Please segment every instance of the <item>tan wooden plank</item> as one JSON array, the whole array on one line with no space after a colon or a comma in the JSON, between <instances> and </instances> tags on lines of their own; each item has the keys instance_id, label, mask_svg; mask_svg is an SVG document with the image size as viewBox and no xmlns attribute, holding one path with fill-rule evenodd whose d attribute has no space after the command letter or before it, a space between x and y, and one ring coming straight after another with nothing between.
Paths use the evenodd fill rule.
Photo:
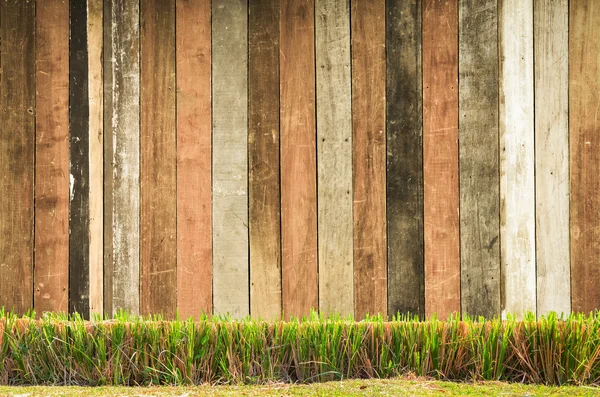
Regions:
<instances>
[{"instance_id":1,"label":"tan wooden plank","mask_svg":"<svg viewBox=\"0 0 600 397\"><path fill-rule=\"evenodd\" d=\"M250 312L253 317L274 320L281 317L281 252L279 160L279 26L280 4L279 0L258 0L249 3L249 69L248 74L249 135L248 139L249 181L249 227L250 249Z\"/></svg>"},{"instance_id":2,"label":"tan wooden plank","mask_svg":"<svg viewBox=\"0 0 600 397\"><path fill-rule=\"evenodd\" d=\"M354 194L354 297L355 317L360 320L367 314L387 313L386 235L386 103L385 4L384 0L365 1L359 0L351 0L352 74L353 178Z\"/></svg>"},{"instance_id":3,"label":"tan wooden plank","mask_svg":"<svg viewBox=\"0 0 600 397\"><path fill-rule=\"evenodd\" d=\"M213 299L214 313L228 313L237 318L249 315L248 233L247 162L248 119L247 114L247 76L248 72L247 57L247 21L248 17L247 2L242 0L213 0L212 4L213 118Z\"/></svg>"},{"instance_id":4,"label":"tan wooden plank","mask_svg":"<svg viewBox=\"0 0 600 397\"><path fill-rule=\"evenodd\" d=\"M568 0L535 0L534 4L535 126L535 165L536 211L537 309L538 316L552 311L568 314L571 308L569 226L569 143L568 104Z\"/></svg>"},{"instance_id":5,"label":"tan wooden plank","mask_svg":"<svg viewBox=\"0 0 600 397\"><path fill-rule=\"evenodd\" d=\"M425 312L428 317L436 313L440 318L446 318L450 313L460 311L460 245L459 236L458 111L458 2L451 0L423 0L423 116L424 207L425 291Z\"/></svg>"},{"instance_id":6,"label":"tan wooden plank","mask_svg":"<svg viewBox=\"0 0 600 397\"><path fill-rule=\"evenodd\" d=\"M177 301L178 314L183 318L212 312L212 276L211 169L211 53L210 2L201 0L177 0L176 6L177 128Z\"/></svg>"},{"instance_id":7,"label":"tan wooden plank","mask_svg":"<svg viewBox=\"0 0 600 397\"><path fill-rule=\"evenodd\" d=\"M572 311L587 313L600 307L600 231L598 224L600 217L600 198L598 194L600 187L600 124L598 120L600 101L600 37L598 30L600 23L600 8L598 2L593 0L572 0L570 4L569 63L569 96L571 203L571 233Z\"/></svg>"},{"instance_id":8,"label":"tan wooden plank","mask_svg":"<svg viewBox=\"0 0 600 397\"><path fill-rule=\"evenodd\" d=\"M500 139L501 253L503 293L502 300L502 316L510 313L522 318L527 311L536 311L535 229L534 142L533 22L533 0L503 0L499 11L500 73Z\"/></svg>"},{"instance_id":9,"label":"tan wooden plank","mask_svg":"<svg viewBox=\"0 0 600 397\"><path fill-rule=\"evenodd\" d=\"M69 2L64 0L52 0L37 8L35 33L36 47L36 154L35 167L36 171L35 186L35 258L34 281L34 309L40 314L47 311L56 312L68 312L69 234L69 71Z\"/></svg>"},{"instance_id":10,"label":"tan wooden plank","mask_svg":"<svg viewBox=\"0 0 600 397\"><path fill-rule=\"evenodd\" d=\"M461 309L463 314L490 318L500 315L501 306L500 226L499 222L500 206L498 107L499 103L498 66L498 15L497 0L460 0L459 5L459 131L460 209L461 275Z\"/></svg>"}]
</instances>

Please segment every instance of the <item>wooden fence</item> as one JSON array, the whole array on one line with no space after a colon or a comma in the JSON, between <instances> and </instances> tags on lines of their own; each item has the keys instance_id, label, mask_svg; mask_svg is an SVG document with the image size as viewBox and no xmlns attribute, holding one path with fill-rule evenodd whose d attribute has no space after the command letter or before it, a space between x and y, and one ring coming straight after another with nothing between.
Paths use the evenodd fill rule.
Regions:
<instances>
[{"instance_id":1,"label":"wooden fence","mask_svg":"<svg viewBox=\"0 0 600 397\"><path fill-rule=\"evenodd\" d=\"M0 0L0 305L17 310L99 312L112 313L121 308L140 314L198 315L201 311L267 318L307 314L312 307L324 313L355 314L408 312L425 315L459 312L490 317L507 313L586 312L600 307L600 4L593 0L211 0Z\"/></svg>"}]
</instances>

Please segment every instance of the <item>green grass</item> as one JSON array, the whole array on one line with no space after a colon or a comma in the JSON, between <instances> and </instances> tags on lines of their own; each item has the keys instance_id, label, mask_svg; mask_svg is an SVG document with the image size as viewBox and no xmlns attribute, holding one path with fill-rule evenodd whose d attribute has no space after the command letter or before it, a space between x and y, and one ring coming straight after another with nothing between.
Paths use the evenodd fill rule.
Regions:
<instances>
[{"instance_id":1,"label":"green grass","mask_svg":"<svg viewBox=\"0 0 600 397\"><path fill-rule=\"evenodd\" d=\"M600 314L572 315L564 319L552 314L537 320L530 315L523 321L449 318L446 322L433 318L426 321L405 317L385 321L380 317L371 317L359 322L338 317L322 318L315 314L301 320L269 322L245 320L238 321L218 316L182 321L164 321L159 317L139 318L120 313L116 318L104 321L98 317L89 323L78 316L45 314L38 320L33 313L23 318L0 310L0 384L17 385L165 385L303 383L363 378L392 378L409 374L451 381L503 381L552 385L600 385Z\"/></svg>"}]
</instances>

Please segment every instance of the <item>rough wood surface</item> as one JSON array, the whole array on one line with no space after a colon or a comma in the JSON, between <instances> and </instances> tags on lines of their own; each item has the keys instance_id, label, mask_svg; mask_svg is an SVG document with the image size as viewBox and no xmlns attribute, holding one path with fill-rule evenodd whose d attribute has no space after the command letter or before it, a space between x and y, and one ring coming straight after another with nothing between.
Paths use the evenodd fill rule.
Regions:
<instances>
[{"instance_id":1,"label":"rough wood surface","mask_svg":"<svg viewBox=\"0 0 600 397\"><path fill-rule=\"evenodd\" d=\"M87 5L88 73L89 107L89 157L90 161L89 180L89 209L90 213L89 272L90 315L96 313L103 313L103 224L103 140L103 77L102 73L103 67L102 59L103 41L103 0L88 0Z\"/></svg>"},{"instance_id":2,"label":"rough wood surface","mask_svg":"<svg viewBox=\"0 0 600 397\"><path fill-rule=\"evenodd\" d=\"M283 311L286 317L308 315L310 309L318 309L317 238L316 178L315 68L314 47L314 0L281 0L280 38L280 72L281 190L282 264Z\"/></svg>"},{"instance_id":3,"label":"rough wood surface","mask_svg":"<svg viewBox=\"0 0 600 397\"><path fill-rule=\"evenodd\" d=\"M229 313L236 318L249 315L248 225L247 162L248 117L247 112L247 78L248 74L247 55L247 2L243 0L214 0L212 4L213 112L213 299L214 313Z\"/></svg>"},{"instance_id":4,"label":"rough wood surface","mask_svg":"<svg viewBox=\"0 0 600 397\"><path fill-rule=\"evenodd\" d=\"M324 315L333 314L354 315L353 236L352 139L351 79L350 64L350 6L348 0L331 1L327 0L316 0L316 72L317 94L318 221L319 304L319 309Z\"/></svg>"},{"instance_id":5,"label":"rough wood surface","mask_svg":"<svg viewBox=\"0 0 600 397\"><path fill-rule=\"evenodd\" d=\"M0 5L0 35L1 41L0 74L0 189L2 196L0 203L0 273L2 277L0 284L0 303L8 310L14 309L17 313L23 313L32 307L33 301L32 266L33 262L34 192L35 95L35 42L34 38L35 14L35 2L31 0L1 0Z\"/></svg>"},{"instance_id":6,"label":"rough wood surface","mask_svg":"<svg viewBox=\"0 0 600 397\"><path fill-rule=\"evenodd\" d=\"M598 110L600 106L600 37L597 30L600 25L600 8L595 0L572 0L570 4L569 65L569 99L570 145L571 165L570 169L571 183L571 235L572 311L587 313L600 307L600 229L598 225L600 218L600 199L598 195L600 188L600 181L598 177L600 169L600 124L598 120Z\"/></svg>"},{"instance_id":7,"label":"rough wood surface","mask_svg":"<svg viewBox=\"0 0 600 397\"><path fill-rule=\"evenodd\" d=\"M274 320L281 317L281 253L279 160L279 22L280 0L257 0L249 3L249 69L248 74L249 135L248 139L249 181L249 228L250 250L250 311L253 317Z\"/></svg>"},{"instance_id":8,"label":"rough wood surface","mask_svg":"<svg viewBox=\"0 0 600 397\"><path fill-rule=\"evenodd\" d=\"M179 315L183 318L212 312L212 275L211 166L211 57L210 2L201 0L176 0L176 15L177 125L177 304Z\"/></svg>"},{"instance_id":9,"label":"rough wood surface","mask_svg":"<svg viewBox=\"0 0 600 397\"><path fill-rule=\"evenodd\" d=\"M387 0L386 45L387 56L386 71L386 103L387 157L386 200L388 280L388 311L390 315L398 313L411 313L423 317L425 313L424 276L423 194L422 119L422 79L421 20L422 0Z\"/></svg>"},{"instance_id":10,"label":"rough wood surface","mask_svg":"<svg viewBox=\"0 0 600 397\"><path fill-rule=\"evenodd\" d=\"M535 126L535 176L536 198L536 245L537 277L537 315L547 314L551 311L566 314L570 312L571 304L569 228L569 159L568 88L568 0L535 0L534 4Z\"/></svg>"},{"instance_id":11,"label":"rough wood surface","mask_svg":"<svg viewBox=\"0 0 600 397\"><path fill-rule=\"evenodd\" d=\"M501 65L500 70L500 161L501 243L502 307L503 315L510 313L521 319L527 311L536 311L535 230L534 142L534 94L533 71L533 0L504 0L501 4L499 15L499 34Z\"/></svg>"},{"instance_id":12,"label":"rough wood surface","mask_svg":"<svg viewBox=\"0 0 600 397\"><path fill-rule=\"evenodd\" d=\"M354 238L354 294L355 316L359 320L367 314L387 314L386 236L386 140L385 136L386 120L386 106L385 95L386 91L385 16L385 0L368 1L352 0L351 4L352 66L352 113L353 132Z\"/></svg>"},{"instance_id":13,"label":"rough wood surface","mask_svg":"<svg viewBox=\"0 0 600 397\"><path fill-rule=\"evenodd\" d=\"M458 153L458 3L453 0L424 0L423 13L423 115L424 202L425 294L426 315L436 314L441 318L446 318L449 313L460 311L460 270Z\"/></svg>"},{"instance_id":14,"label":"rough wood surface","mask_svg":"<svg viewBox=\"0 0 600 397\"><path fill-rule=\"evenodd\" d=\"M175 94L176 89L175 74L175 0L142 0L140 5L141 31L141 73L141 138L140 142L141 148L141 250L140 309L142 314L152 314L161 313L167 318L175 318L177 306L177 179L177 150Z\"/></svg>"},{"instance_id":15,"label":"rough wood surface","mask_svg":"<svg viewBox=\"0 0 600 397\"><path fill-rule=\"evenodd\" d=\"M34 307L39 314L47 311L68 312L69 230L69 62L69 2L65 0L52 0L36 10L36 127L35 230Z\"/></svg>"},{"instance_id":16,"label":"rough wood surface","mask_svg":"<svg viewBox=\"0 0 600 397\"><path fill-rule=\"evenodd\" d=\"M104 282L105 299L104 303L105 313L110 315L123 308L133 314L139 313L139 252L140 246L139 221L140 213L139 190L139 137L140 133L139 120L140 105L139 98L139 2L135 0L112 0L104 2L104 164L104 229L105 277Z\"/></svg>"},{"instance_id":17,"label":"rough wood surface","mask_svg":"<svg viewBox=\"0 0 600 397\"><path fill-rule=\"evenodd\" d=\"M460 213L461 291L461 313L489 318L500 315L501 292L500 287L500 232L499 217L500 213L498 127L498 104L499 97L498 74L498 52L497 39L498 15L497 0L460 0L459 5L459 126Z\"/></svg>"}]
</instances>

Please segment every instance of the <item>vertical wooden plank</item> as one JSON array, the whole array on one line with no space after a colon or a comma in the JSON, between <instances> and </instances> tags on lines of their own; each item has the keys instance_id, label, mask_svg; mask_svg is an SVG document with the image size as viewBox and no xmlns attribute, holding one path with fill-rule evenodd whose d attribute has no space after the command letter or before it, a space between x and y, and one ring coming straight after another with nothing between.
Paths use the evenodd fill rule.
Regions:
<instances>
[{"instance_id":1,"label":"vertical wooden plank","mask_svg":"<svg viewBox=\"0 0 600 397\"><path fill-rule=\"evenodd\" d=\"M0 303L7 309L22 313L31 308L33 304L32 264L33 260L34 194L35 86L35 2L31 0L1 0L0 5L1 70L0 87L0 190L3 196L0 202L0 271L2 278L0 285Z\"/></svg>"},{"instance_id":2,"label":"vertical wooden plank","mask_svg":"<svg viewBox=\"0 0 600 397\"><path fill-rule=\"evenodd\" d=\"M422 51L421 47L422 17L422 0L405 1L401 0L386 0L386 20L386 114L387 164L386 199L388 282L388 314L393 315L399 312L415 314L423 317L425 313L424 274L423 195L423 176L422 81Z\"/></svg>"},{"instance_id":3,"label":"vertical wooden plank","mask_svg":"<svg viewBox=\"0 0 600 397\"><path fill-rule=\"evenodd\" d=\"M249 63L248 77L249 135L248 139L249 181L249 228L250 250L250 311L253 317L274 320L281 316L281 227L280 219L279 148L279 30L280 0L258 0L249 3Z\"/></svg>"},{"instance_id":4,"label":"vertical wooden plank","mask_svg":"<svg viewBox=\"0 0 600 397\"><path fill-rule=\"evenodd\" d=\"M69 62L69 2L65 0L53 0L38 8L36 14L36 103L35 218L34 308L40 314L47 311L60 312L68 312L69 232Z\"/></svg>"},{"instance_id":5,"label":"vertical wooden plank","mask_svg":"<svg viewBox=\"0 0 600 397\"><path fill-rule=\"evenodd\" d=\"M146 314L161 313L168 318L175 318L177 302L177 234L176 214L177 196L176 175L177 157L175 87L175 0L142 0L140 5L141 31L141 142L141 262L140 295L141 313Z\"/></svg>"},{"instance_id":6,"label":"vertical wooden plank","mask_svg":"<svg viewBox=\"0 0 600 397\"><path fill-rule=\"evenodd\" d=\"M460 272L458 147L458 2L451 0L425 0L423 8L423 108L424 146L423 150L424 172L425 298L425 311L428 316L436 314L441 318L446 318L450 313L460 311Z\"/></svg>"},{"instance_id":7,"label":"vertical wooden plank","mask_svg":"<svg viewBox=\"0 0 600 397\"><path fill-rule=\"evenodd\" d=\"M385 8L385 0L364 1L360 0L352 0L351 8L352 62L352 118L353 132L354 240L354 293L355 317L360 320L367 314L386 314L387 306L386 242L386 140L385 136L386 120L386 99Z\"/></svg>"},{"instance_id":8,"label":"vertical wooden plank","mask_svg":"<svg viewBox=\"0 0 600 397\"><path fill-rule=\"evenodd\" d=\"M500 135L501 253L503 293L502 291L503 316L510 312L521 319L527 311L536 311L535 230L534 142L533 29L533 0L501 0L499 13L500 17L499 35L501 64L500 71Z\"/></svg>"},{"instance_id":9,"label":"vertical wooden plank","mask_svg":"<svg viewBox=\"0 0 600 397\"><path fill-rule=\"evenodd\" d=\"M498 71L498 15L497 0L460 0L459 5L459 126L460 215L461 291L461 309L463 314L490 318L500 315L500 227L499 223L500 203L498 112L499 100Z\"/></svg>"},{"instance_id":10,"label":"vertical wooden plank","mask_svg":"<svg viewBox=\"0 0 600 397\"><path fill-rule=\"evenodd\" d=\"M71 1L70 6L69 79L69 131L70 153L70 195L69 218L69 313L77 312L88 318L89 312L89 216L89 123L88 64L87 39L87 1Z\"/></svg>"},{"instance_id":11,"label":"vertical wooden plank","mask_svg":"<svg viewBox=\"0 0 600 397\"><path fill-rule=\"evenodd\" d=\"M236 318L249 315L248 233L247 162L248 117L247 112L247 79L248 75L247 52L248 39L247 34L247 2L243 0L212 0L213 110L213 301L215 313L229 313Z\"/></svg>"},{"instance_id":12,"label":"vertical wooden plank","mask_svg":"<svg viewBox=\"0 0 600 397\"><path fill-rule=\"evenodd\" d=\"M600 230L598 226L600 215L600 200L598 193L600 186L598 175L600 171L600 124L598 120L598 110L600 106L600 37L597 30L600 25L600 8L597 1L589 0L571 0L570 5L569 64L569 99L571 200L571 235L572 311L587 313L600 307Z\"/></svg>"},{"instance_id":13,"label":"vertical wooden plank","mask_svg":"<svg viewBox=\"0 0 600 397\"><path fill-rule=\"evenodd\" d=\"M120 309L126 310L133 314L139 313L139 219L140 215L139 190L139 167L140 136L139 114L140 110L139 91L139 0L111 0L105 2L104 17L104 164L104 189L105 305L105 312L110 315Z\"/></svg>"},{"instance_id":14,"label":"vertical wooden plank","mask_svg":"<svg viewBox=\"0 0 600 397\"><path fill-rule=\"evenodd\" d=\"M317 121L318 195L319 310L325 315L335 313L345 315L354 315L353 266L352 138L351 80L350 63L350 9L349 0L340 0L332 2L327 0L316 0L316 43Z\"/></svg>"},{"instance_id":15,"label":"vertical wooden plank","mask_svg":"<svg viewBox=\"0 0 600 397\"><path fill-rule=\"evenodd\" d=\"M568 0L535 0L534 6L535 92L535 175L536 197L536 246L537 280L537 315L546 314L551 311L568 314L571 306L569 236L569 139L568 112Z\"/></svg>"},{"instance_id":16,"label":"vertical wooden plank","mask_svg":"<svg viewBox=\"0 0 600 397\"><path fill-rule=\"evenodd\" d=\"M183 318L212 312L212 272L211 171L211 53L210 2L201 0L177 0L176 6L177 132L177 285L178 299L177 304L179 315Z\"/></svg>"},{"instance_id":17,"label":"vertical wooden plank","mask_svg":"<svg viewBox=\"0 0 600 397\"><path fill-rule=\"evenodd\" d=\"M103 91L102 59L103 41L103 0L88 0L87 5L88 16L87 23L88 51L89 129L90 180L89 187L90 233L89 274L90 314L103 314L103 177Z\"/></svg>"},{"instance_id":18,"label":"vertical wooden plank","mask_svg":"<svg viewBox=\"0 0 600 397\"><path fill-rule=\"evenodd\" d=\"M281 0L280 38L280 74L281 192L282 264L283 311L286 317L308 315L311 309L318 309L317 238L316 178L315 75L314 40L314 0Z\"/></svg>"}]
</instances>

